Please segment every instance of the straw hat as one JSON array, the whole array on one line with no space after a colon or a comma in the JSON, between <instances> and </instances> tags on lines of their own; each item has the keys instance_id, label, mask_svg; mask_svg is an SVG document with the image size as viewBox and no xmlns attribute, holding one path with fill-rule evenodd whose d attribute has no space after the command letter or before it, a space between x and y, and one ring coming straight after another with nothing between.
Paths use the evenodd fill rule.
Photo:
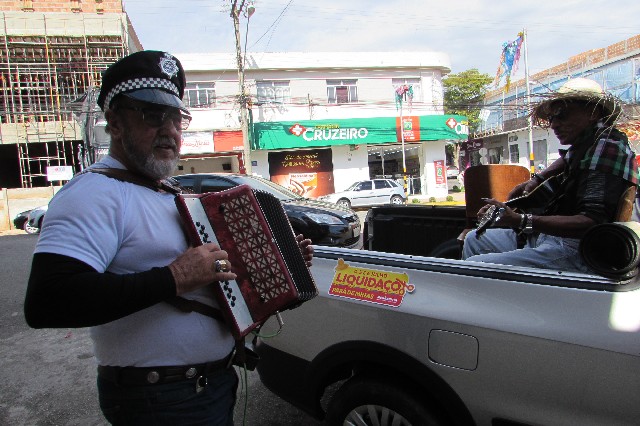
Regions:
<instances>
[{"instance_id":1,"label":"straw hat","mask_svg":"<svg viewBox=\"0 0 640 426\"><path fill-rule=\"evenodd\" d=\"M537 124L542 124L539 122L548 122L549 117L557 110L551 107L558 102L582 101L590 105L601 106L605 114L604 121L608 124L612 124L620 115L622 110L620 101L614 96L606 93L596 81L585 78L576 78L568 80L558 91L546 95L542 95L543 99L533 107L531 114L533 121Z\"/></svg>"}]
</instances>

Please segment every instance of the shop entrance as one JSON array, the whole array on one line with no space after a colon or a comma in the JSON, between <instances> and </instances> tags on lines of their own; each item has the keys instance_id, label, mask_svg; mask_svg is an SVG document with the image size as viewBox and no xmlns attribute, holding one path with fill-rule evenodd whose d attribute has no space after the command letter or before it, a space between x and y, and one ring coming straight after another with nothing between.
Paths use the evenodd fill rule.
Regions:
<instances>
[{"instance_id":1,"label":"shop entrance","mask_svg":"<svg viewBox=\"0 0 640 426\"><path fill-rule=\"evenodd\" d=\"M370 179L379 178L395 179L399 184L403 185L403 165L402 144L397 144L379 145L369 145L367 148ZM404 148L405 154L405 161L407 172L407 189L410 194L420 194L421 190L420 179L420 175L419 144L405 144Z\"/></svg>"}]
</instances>

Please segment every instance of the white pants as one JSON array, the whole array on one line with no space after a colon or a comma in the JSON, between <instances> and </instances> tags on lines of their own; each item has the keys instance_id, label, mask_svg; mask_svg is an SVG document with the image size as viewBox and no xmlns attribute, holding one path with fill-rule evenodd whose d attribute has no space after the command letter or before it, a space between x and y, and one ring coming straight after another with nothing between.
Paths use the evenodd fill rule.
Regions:
<instances>
[{"instance_id":1,"label":"white pants","mask_svg":"<svg viewBox=\"0 0 640 426\"><path fill-rule=\"evenodd\" d=\"M517 249L516 233L511 229L494 228L487 231L477 239L475 229L466 235L463 249L462 258L466 260L489 263L502 264L568 271L574 271L588 273L593 273L584 263L579 253L579 239L564 238L556 237L545 234L533 234L528 237L525 247L521 249Z\"/></svg>"}]
</instances>

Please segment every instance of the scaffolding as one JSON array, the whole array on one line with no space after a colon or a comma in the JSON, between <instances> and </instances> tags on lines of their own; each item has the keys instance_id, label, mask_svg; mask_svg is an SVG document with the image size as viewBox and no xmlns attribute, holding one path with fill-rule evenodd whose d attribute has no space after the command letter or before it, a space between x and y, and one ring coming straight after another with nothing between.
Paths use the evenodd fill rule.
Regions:
<instances>
[{"instance_id":1,"label":"scaffolding","mask_svg":"<svg viewBox=\"0 0 640 426\"><path fill-rule=\"evenodd\" d=\"M4 12L2 16L0 42L0 143L5 144L17 143L22 187L46 186L46 170L48 166L73 166L76 172L80 166L78 151L82 144L82 132L74 118L72 102L101 84L101 74L109 65L128 54L127 20L124 14L103 15L63 13L31 14Z\"/></svg>"}]
</instances>

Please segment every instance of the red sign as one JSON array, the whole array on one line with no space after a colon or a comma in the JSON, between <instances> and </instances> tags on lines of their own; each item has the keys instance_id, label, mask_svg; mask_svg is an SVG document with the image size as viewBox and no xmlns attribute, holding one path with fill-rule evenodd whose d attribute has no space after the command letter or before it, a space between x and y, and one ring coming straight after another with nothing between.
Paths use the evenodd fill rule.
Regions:
<instances>
[{"instance_id":1,"label":"red sign","mask_svg":"<svg viewBox=\"0 0 640 426\"><path fill-rule=\"evenodd\" d=\"M242 131L215 131L213 135L214 142L215 148L215 152L243 151L243 142Z\"/></svg>"},{"instance_id":2,"label":"red sign","mask_svg":"<svg viewBox=\"0 0 640 426\"><path fill-rule=\"evenodd\" d=\"M436 160L435 162L434 160L435 172L436 184L446 184L445 162L444 160Z\"/></svg>"},{"instance_id":3,"label":"red sign","mask_svg":"<svg viewBox=\"0 0 640 426\"><path fill-rule=\"evenodd\" d=\"M396 117L396 125L397 141L402 141L403 136L405 142L410 141L420 141L420 121L418 116L404 116L402 119L402 126L400 122L400 117ZM401 128L403 133L402 135L400 134Z\"/></svg>"}]
</instances>

